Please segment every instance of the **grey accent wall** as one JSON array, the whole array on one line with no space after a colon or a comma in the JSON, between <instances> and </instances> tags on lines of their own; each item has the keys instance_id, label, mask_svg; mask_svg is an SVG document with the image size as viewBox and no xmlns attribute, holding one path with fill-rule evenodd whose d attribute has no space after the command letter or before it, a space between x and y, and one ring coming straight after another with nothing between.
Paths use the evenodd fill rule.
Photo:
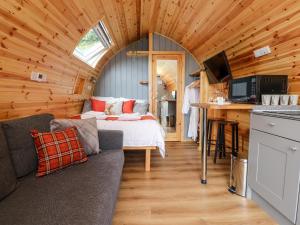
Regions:
<instances>
[{"instance_id":1,"label":"grey accent wall","mask_svg":"<svg viewBox=\"0 0 300 225\"><path fill-rule=\"evenodd\" d=\"M163 36L155 33L153 36L153 50L160 51L185 51L185 86L186 86L195 80L196 78L189 76L189 74L199 69L199 66L197 62L191 54L186 50L174 41ZM187 135L189 122L190 113L188 113L188 114L184 116L184 123L185 129L184 127L185 136L187 139Z\"/></svg>"},{"instance_id":2,"label":"grey accent wall","mask_svg":"<svg viewBox=\"0 0 300 225\"><path fill-rule=\"evenodd\" d=\"M144 38L129 45L110 60L108 64L104 68L96 84L94 95L96 96L119 97L142 99L148 99L148 86L139 84L139 80L148 80L148 57L127 57L126 52L130 50L148 50L148 38ZM200 68L197 62L189 52L175 42L165 37L158 34L153 34L153 49L159 51L185 51L185 86L196 80L189 75L189 74ZM189 122L189 114L184 116L185 124L185 137L187 137L188 126Z\"/></svg>"},{"instance_id":3,"label":"grey accent wall","mask_svg":"<svg viewBox=\"0 0 300 225\"><path fill-rule=\"evenodd\" d=\"M95 96L118 97L132 98L139 99L148 99L148 85L140 85L138 81L144 80L148 80L148 57L128 57L126 54L127 51L136 50L148 50L148 38L144 38L129 45L124 49L117 54L106 64L102 73L96 84L96 87L94 93Z\"/></svg>"}]
</instances>

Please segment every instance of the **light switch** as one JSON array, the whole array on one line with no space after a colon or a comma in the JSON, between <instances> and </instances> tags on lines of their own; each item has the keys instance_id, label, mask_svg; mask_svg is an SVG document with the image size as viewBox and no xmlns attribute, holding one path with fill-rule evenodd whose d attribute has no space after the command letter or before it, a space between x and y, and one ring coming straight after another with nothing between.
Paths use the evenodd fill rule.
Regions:
<instances>
[{"instance_id":1,"label":"light switch","mask_svg":"<svg viewBox=\"0 0 300 225\"><path fill-rule=\"evenodd\" d=\"M271 53L271 50L269 46L264 46L266 47L263 47L259 49L254 50L254 54L256 58L266 55Z\"/></svg>"},{"instance_id":2,"label":"light switch","mask_svg":"<svg viewBox=\"0 0 300 225\"><path fill-rule=\"evenodd\" d=\"M39 82L47 82L47 74L39 72L32 71L31 74L31 80Z\"/></svg>"}]
</instances>

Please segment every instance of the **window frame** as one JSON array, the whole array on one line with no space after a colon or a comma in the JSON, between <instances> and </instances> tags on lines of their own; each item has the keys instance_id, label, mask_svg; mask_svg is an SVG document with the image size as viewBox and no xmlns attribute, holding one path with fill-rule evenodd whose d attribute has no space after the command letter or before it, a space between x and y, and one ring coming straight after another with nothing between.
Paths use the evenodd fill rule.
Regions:
<instances>
[{"instance_id":1,"label":"window frame","mask_svg":"<svg viewBox=\"0 0 300 225\"><path fill-rule=\"evenodd\" d=\"M90 66L94 68L95 68L97 64L99 61L108 50L113 46L113 42L108 30L103 20L101 20L87 32L85 34L80 40L77 44L73 52L73 56L74 56L81 61ZM102 49L96 52L92 55L91 56L82 54L82 52L79 48L78 46L79 46L81 42L86 36L90 31L93 31L96 35L99 40L100 44L104 47ZM88 53L91 54L92 52Z\"/></svg>"}]
</instances>

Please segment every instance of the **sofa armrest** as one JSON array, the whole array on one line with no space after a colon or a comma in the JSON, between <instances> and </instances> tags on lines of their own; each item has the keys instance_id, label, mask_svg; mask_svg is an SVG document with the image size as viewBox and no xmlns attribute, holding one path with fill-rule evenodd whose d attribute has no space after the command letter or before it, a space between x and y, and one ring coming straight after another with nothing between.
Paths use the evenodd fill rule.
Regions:
<instances>
[{"instance_id":1,"label":"sofa armrest","mask_svg":"<svg viewBox=\"0 0 300 225\"><path fill-rule=\"evenodd\" d=\"M99 139L100 149L105 150L110 150L123 149L123 131L117 130L98 130L98 135Z\"/></svg>"}]
</instances>

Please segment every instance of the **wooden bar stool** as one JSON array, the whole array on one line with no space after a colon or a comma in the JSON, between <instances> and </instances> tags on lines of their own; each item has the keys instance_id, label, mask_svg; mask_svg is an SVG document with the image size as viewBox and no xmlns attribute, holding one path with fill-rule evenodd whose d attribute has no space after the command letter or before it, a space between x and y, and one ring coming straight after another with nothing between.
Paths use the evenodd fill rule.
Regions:
<instances>
[{"instance_id":1,"label":"wooden bar stool","mask_svg":"<svg viewBox=\"0 0 300 225\"><path fill-rule=\"evenodd\" d=\"M210 155L211 149L211 145L214 144L216 144L217 140L216 138L216 140L212 139L212 136L213 126L216 122L217 125L220 121L224 121L224 119L222 118L210 118L209 120L208 118L207 127L207 133L206 131L207 135L207 153L209 157Z\"/></svg>"},{"instance_id":2,"label":"wooden bar stool","mask_svg":"<svg viewBox=\"0 0 300 225\"><path fill-rule=\"evenodd\" d=\"M225 136L225 128L226 122L225 120L223 121L219 121L218 124L217 136L215 148L214 163L216 163L217 157L219 152L219 157L220 159L224 157L226 157L226 153Z\"/></svg>"},{"instance_id":3,"label":"wooden bar stool","mask_svg":"<svg viewBox=\"0 0 300 225\"><path fill-rule=\"evenodd\" d=\"M214 163L216 163L217 157L219 152L219 157L220 159L226 157L226 148L225 131L225 127L226 125L230 125L231 126L232 144L231 149L232 155L237 156L238 152L239 144L238 124L240 124L236 121L226 120L222 121L219 121L218 124L218 129L216 143L214 159Z\"/></svg>"}]
</instances>

